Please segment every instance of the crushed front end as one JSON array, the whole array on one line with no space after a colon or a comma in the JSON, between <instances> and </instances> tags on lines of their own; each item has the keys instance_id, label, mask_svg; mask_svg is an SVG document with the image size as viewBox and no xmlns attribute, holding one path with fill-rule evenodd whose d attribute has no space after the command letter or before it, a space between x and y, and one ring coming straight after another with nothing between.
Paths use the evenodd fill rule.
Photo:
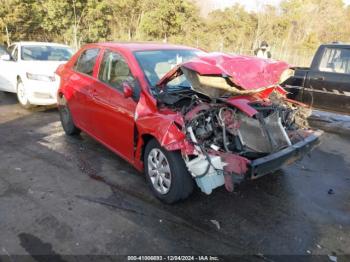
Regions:
<instances>
[{"instance_id":1,"label":"crushed front end","mask_svg":"<svg viewBox=\"0 0 350 262\"><path fill-rule=\"evenodd\" d=\"M283 73L289 68L284 64L279 69L276 64L271 73L267 72L263 88L261 83L257 83L257 87L248 88L249 82L244 83L242 76L233 78L234 72L225 72L218 76L217 71L229 66L229 60L224 65L221 58L221 65L214 75L203 74L198 66L203 64L192 62L179 68L177 72L172 79L184 75L191 84L191 89L169 92L165 89L158 97L160 107L166 107L179 113L183 116L182 132L186 135L186 140L192 144L194 149L192 154L182 153L183 157L188 169L203 192L209 194L216 188L224 185L228 191L233 191L233 183L248 179L254 179L273 172L285 165L290 164L299 159L312 150L314 146L318 144L322 132L310 129L307 122L307 117L311 114L311 110L303 105L286 98L286 92L276 83ZM269 63L263 60L268 65L261 69L266 73ZM225 57L237 62L233 57Z\"/></svg>"}]
</instances>

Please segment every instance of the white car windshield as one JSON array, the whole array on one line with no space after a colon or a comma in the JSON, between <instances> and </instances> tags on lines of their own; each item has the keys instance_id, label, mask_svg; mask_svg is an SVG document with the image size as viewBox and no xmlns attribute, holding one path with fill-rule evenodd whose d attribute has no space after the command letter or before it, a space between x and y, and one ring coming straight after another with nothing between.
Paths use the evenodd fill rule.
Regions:
<instances>
[{"instance_id":1,"label":"white car windshield","mask_svg":"<svg viewBox=\"0 0 350 262\"><path fill-rule=\"evenodd\" d=\"M0 45L0 56L5 55L7 55L8 54L6 48Z\"/></svg>"},{"instance_id":2,"label":"white car windshield","mask_svg":"<svg viewBox=\"0 0 350 262\"><path fill-rule=\"evenodd\" d=\"M57 46L33 45L27 46L22 46L21 52L21 56L22 60L29 61L68 61L72 55L74 53L73 52L70 48L62 46Z\"/></svg>"}]
</instances>

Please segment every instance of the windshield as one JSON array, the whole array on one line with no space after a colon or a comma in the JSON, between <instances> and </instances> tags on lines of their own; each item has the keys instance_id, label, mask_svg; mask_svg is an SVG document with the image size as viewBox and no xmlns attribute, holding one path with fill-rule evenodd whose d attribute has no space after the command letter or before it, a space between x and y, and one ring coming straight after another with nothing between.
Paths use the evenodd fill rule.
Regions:
<instances>
[{"instance_id":1,"label":"windshield","mask_svg":"<svg viewBox=\"0 0 350 262\"><path fill-rule=\"evenodd\" d=\"M7 55L8 54L6 48L0 45L0 56L5 55Z\"/></svg>"},{"instance_id":2,"label":"windshield","mask_svg":"<svg viewBox=\"0 0 350 262\"><path fill-rule=\"evenodd\" d=\"M137 60L151 86L155 87L158 81L168 72L172 69L179 64L189 60L205 52L198 50L152 50L150 51L138 51L134 53ZM180 77L178 77L167 84L167 88L190 88L190 84L183 75Z\"/></svg>"},{"instance_id":3,"label":"windshield","mask_svg":"<svg viewBox=\"0 0 350 262\"><path fill-rule=\"evenodd\" d=\"M34 46L22 46L21 52L21 56L22 60L29 61L68 61L72 55L74 53L73 52L70 48L62 46L41 46L43 45L38 46L32 45Z\"/></svg>"}]
</instances>

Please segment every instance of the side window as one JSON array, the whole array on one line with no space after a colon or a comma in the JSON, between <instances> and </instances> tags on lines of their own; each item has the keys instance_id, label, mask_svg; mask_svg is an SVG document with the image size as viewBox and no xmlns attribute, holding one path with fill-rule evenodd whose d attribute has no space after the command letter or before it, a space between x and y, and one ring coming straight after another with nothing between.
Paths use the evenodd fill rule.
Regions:
<instances>
[{"instance_id":1,"label":"side window","mask_svg":"<svg viewBox=\"0 0 350 262\"><path fill-rule=\"evenodd\" d=\"M0 47L0 56L5 55L7 54L7 50L1 46Z\"/></svg>"},{"instance_id":2,"label":"side window","mask_svg":"<svg viewBox=\"0 0 350 262\"><path fill-rule=\"evenodd\" d=\"M350 49L332 48L326 48L320 63L319 70L325 72L333 72L337 73L350 74Z\"/></svg>"},{"instance_id":3,"label":"side window","mask_svg":"<svg viewBox=\"0 0 350 262\"><path fill-rule=\"evenodd\" d=\"M100 67L98 79L117 89L122 90L122 84L125 80L135 88L135 80L131 73L128 65L122 56L115 52L110 51L106 50L103 57Z\"/></svg>"},{"instance_id":4,"label":"side window","mask_svg":"<svg viewBox=\"0 0 350 262\"><path fill-rule=\"evenodd\" d=\"M96 48L92 49L88 49L83 52L78 59L75 64L74 69L79 72L92 76L93 74L93 70L98 54L100 49Z\"/></svg>"}]
</instances>

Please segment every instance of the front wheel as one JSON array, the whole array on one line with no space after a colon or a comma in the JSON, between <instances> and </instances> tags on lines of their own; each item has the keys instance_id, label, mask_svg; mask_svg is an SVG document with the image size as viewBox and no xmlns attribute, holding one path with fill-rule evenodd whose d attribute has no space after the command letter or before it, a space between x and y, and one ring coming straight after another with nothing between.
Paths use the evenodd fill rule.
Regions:
<instances>
[{"instance_id":1,"label":"front wheel","mask_svg":"<svg viewBox=\"0 0 350 262\"><path fill-rule=\"evenodd\" d=\"M28 94L26 89L25 86L21 80L19 80L17 84L17 98L21 106L26 109L29 109L33 107L30 103L28 98Z\"/></svg>"},{"instance_id":2,"label":"front wheel","mask_svg":"<svg viewBox=\"0 0 350 262\"><path fill-rule=\"evenodd\" d=\"M153 139L146 145L144 157L144 167L147 180L155 196L164 202L170 204L187 198L193 192L193 181L179 152L170 152L161 147L157 141Z\"/></svg>"},{"instance_id":3,"label":"front wheel","mask_svg":"<svg viewBox=\"0 0 350 262\"><path fill-rule=\"evenodd\" d=\"M59 102L58 107L61 123L64 130L67 135L71 136L80 134L80 129L76 127L73 121L73 119L66 100L64 96L63 96L59 98Z\"/></svg>"}]
</instances>

